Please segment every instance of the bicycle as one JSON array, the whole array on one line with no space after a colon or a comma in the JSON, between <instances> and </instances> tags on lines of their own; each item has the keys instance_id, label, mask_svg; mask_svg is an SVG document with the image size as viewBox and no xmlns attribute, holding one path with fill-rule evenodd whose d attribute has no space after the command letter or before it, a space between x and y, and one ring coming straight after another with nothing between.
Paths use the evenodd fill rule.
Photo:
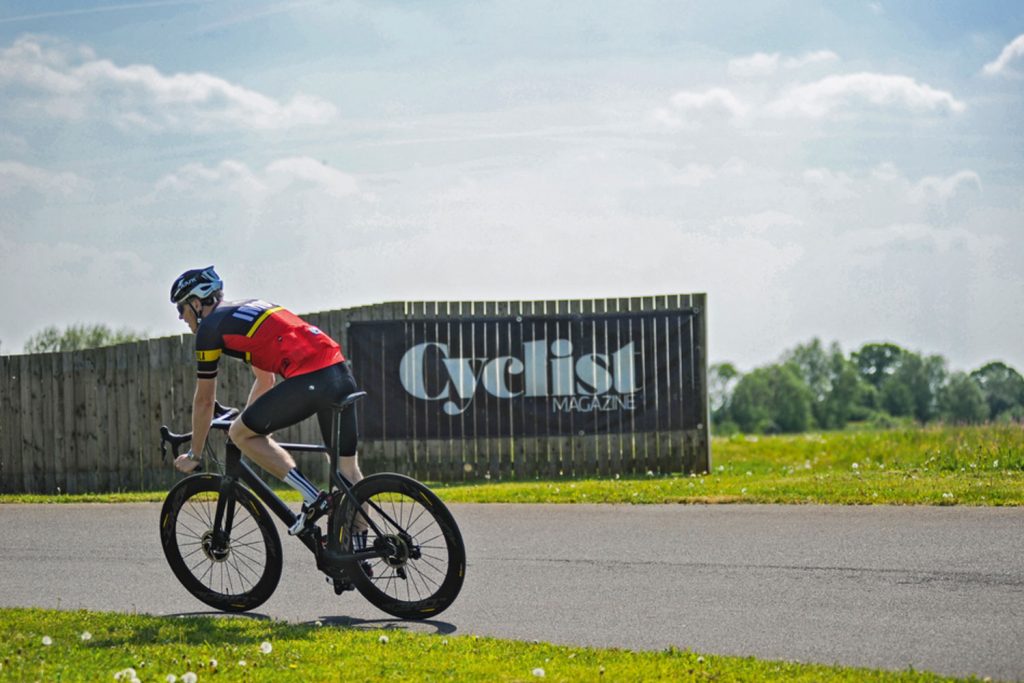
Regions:
<instances>
[{"instance_id":1,"label":"bicycle","mask_svg":"<svg viewBox=\"0 0 1024 683\"><path fill-rule=\"evenodd\" d=\"M398 473L370 474L354 485L337 470L339 454L325 445L281 443L286 450L298 452L327 452L331 461L326 533L315 523L296 536L313 553L317 564L338 595L354 588L379 609L399 618L417 620L433 617L449 607L460 592L465 575L465 549L457 523L442 501L426 485ZM297 517L241 458L241 451L227 438L223 473L196 471L178 482L168 492L161 511L161 541L166 559L176 577L191 594L214 609L230 612L246 612L264 603L275 591L283 569L280 537L267 508L289 528ZM161 450L165 458L169 443L176 458L180 447L191 440L191 433L175 434L161 426ZM226 430L240 411L217 405L211 428ZM340 415L366 393L357 391L334 408L334 443L339 443ZM208 456L219 465L209 444Z\"/></svg>"}]
</instances>

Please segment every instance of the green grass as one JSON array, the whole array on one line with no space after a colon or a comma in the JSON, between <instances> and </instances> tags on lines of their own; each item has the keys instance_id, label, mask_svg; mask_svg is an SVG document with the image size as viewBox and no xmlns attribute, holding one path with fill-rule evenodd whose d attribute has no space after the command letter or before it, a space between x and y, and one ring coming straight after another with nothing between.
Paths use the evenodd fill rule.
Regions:
<instances>
[{"instance_id":1,"label":"green grass","mask_svg":"<svg viewBox=\"0 0 1024 683\"><path fill-rule=\"evenodd\" d=\"M940 427L885 431L856 431L780 436L740 436L714 439L712 449L713 464L711 473L695 476L674 474L627 478L604 477L582 480L568 479L521 482L476 482L459 485L434 484L439 495L448 502L511 503L762 503L985 505L1024 505L1024 429L1019 425L993 425L981 427ZM164 491L157 492L51 496L1 495L0 502L133 502L163 500ZM298 501L298 495L289 489L280 493L287 500Z\"/></svg>"},{"instance_id":2,"label":"green grass","mask_svg":"<svg viewBox=\"0 0 1024 683\"><path fill-rule=\"evenodd\" d=\"M677 650L644 652L559 646L468 636L427 635L398 630L365 630L241 618L192 617L173 618L77 611L71 612L34 609L0 609L0 681L94 681L133 680L129 668L140 681L164 681L172 674L180 683L190 671L198 681L441 681L661 681L939 681L958 680L923 672L897 672L707 655Z\"/></svg>"},{"instance_id":3,"label":"green grass","mask_svg":"<svg viewBox=\"0 0 1024 683\"><path fill-rule=\"evenodd\" d=\"M776 436L738 436L713 440L711 473L689 477L677 474L633 478L548 481L441 487L437 492L449 502L682 503L760 503L986 505L1024 505L1024 428L1017 425L955 428L947 427L892 431L846 432Z\"/></svg>"}]
</instances>

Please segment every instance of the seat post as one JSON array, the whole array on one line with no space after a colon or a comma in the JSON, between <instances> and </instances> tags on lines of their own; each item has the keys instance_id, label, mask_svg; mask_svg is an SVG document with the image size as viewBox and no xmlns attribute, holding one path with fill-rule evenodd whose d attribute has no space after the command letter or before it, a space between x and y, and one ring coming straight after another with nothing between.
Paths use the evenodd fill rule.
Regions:
<instances>
[{"instance_id":1,"label":"seat post","mask_svg":"<svg viewBox=\"0 0 1024 683\"><path fill-rule=\"evenodd\" d=\"M333 443L328 445L330 466L329 483L335 477L339 464L339 453L341 433L341 416L342 408L334 407L332 414L332 423Z\"/></svg>"}]
</instances>

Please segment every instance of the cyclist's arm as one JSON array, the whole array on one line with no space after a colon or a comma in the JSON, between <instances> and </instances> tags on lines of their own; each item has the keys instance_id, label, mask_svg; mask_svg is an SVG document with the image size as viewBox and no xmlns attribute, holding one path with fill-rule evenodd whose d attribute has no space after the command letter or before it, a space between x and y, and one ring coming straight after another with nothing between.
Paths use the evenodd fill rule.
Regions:
<instances>
[{"instance_id":1,"label":"cyclist's arm","mask_svg":"<svg viewBox=\"0 0 1024 683\"><path fill-rule=\"evenodd\" d=\"M274 373L260 369L252 365L252 370L255 376L255 379L251 389L246 403L246 407L250 406L262 395L267 391L274 386L276 378Z\"/></svg>"},{"instance_id":2,"label":"cyclist's arm","mask_svg":"<svg viewBox=\"0 0 1024 683\"><path fill-rule=\"evenodd\" d=\"M205 379L199 378L197 382L193 403L192 420L192 452L198 456L202 454L210 428L210 424L212 420L216 395L216 379Z\"/></svg>"}]
</instances>

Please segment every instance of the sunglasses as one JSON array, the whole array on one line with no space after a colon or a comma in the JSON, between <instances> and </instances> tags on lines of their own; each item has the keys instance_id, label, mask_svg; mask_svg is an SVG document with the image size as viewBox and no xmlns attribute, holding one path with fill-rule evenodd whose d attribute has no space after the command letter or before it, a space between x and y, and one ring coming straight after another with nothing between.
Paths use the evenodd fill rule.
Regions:
<instances>
[{"instance_id":1,"label":"sunglasses","mask_svg":"<svg viewBox=\"0 0 1024 683\"><path fill-rule=\"evenodd\" d=\"M184 302L180 302L176 304L177 310L179 314L179 317L183 316L183 313L186 307L186 303Z\"/></svg>"}]
</instances>

